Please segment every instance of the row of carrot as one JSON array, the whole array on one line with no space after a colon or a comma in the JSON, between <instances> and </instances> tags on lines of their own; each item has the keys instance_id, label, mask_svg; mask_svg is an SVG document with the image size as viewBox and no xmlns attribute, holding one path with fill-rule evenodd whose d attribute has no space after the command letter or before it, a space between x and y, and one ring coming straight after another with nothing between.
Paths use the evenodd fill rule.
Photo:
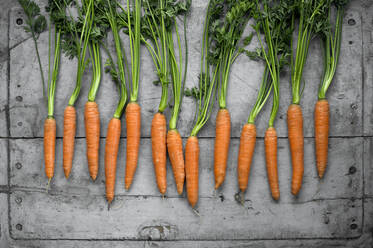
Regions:
<instances>
[{"instance_id":1,"label":"row of carrot","mask_svg":"<svg viewBox=\"0 0 373 248\"><path fill-rule=\"evenodd\" d=\"M76 123L76 113L74 105L79 95L83 73L91 63L92 81L85 109L85 123L88 167L91 178L96 180L99 164L100 115L95 99L101 80L101 49L109 56L104 68L118 86L120 97L117 108L108 126L105 148L105 163L106 197L110 205L114 197L117 158L121 129L121 116L126 106L127 141L125 187L129 190L137 167L140 140L141 108L137 102L140 76L140 46L144 45L151 56L158 78L157 84L161 86L162 94L158 110L153 119L151 129L153 162L158 189L163 196L166 192L166 162L168 150L178 193L182 195L185 178L188 201L193 208L198 202L199 145L197 135L210 117L216 97L220 108L216 118L216 133L214 159L215 189L219 188L225 180L231 129L231 121L226 101L230 70L239 55L245 54L252 59L262 61L265 66L256 102L241 133L237 170L239 188L242 193L246 191L256 142L256 131L255 120L268 99L272 96L272 108L265 137L265 146L267 173L272 196L276 200L280 198L277 167L277 134L274 125L279 105L280 73L288 66L291 70L292 103L289 107L287 116L289 141L293 164L292 193L297 196L301 188L304 168L303 153L303 119L300 105L302 74L305 64L311 39L318 35L324 43L324 73L319 90L318 101L315 108L315 132L317 167L320 178L324 175L327 162L329 118L329 106L325 96L335 73L340 51L343 13L347 0L241 0L237 1L219 0L210 0L208 6L203 29L199 83L195 88L184 89L188 60L186 19L191 6L191 0L178 1L174 0L126 0L126 7L114 0L82 0L79 4L73 0L48 0L49 23L54 24L54 30L49 25L48 92L48 115L44 127L44 148L45 170L49 184L54 175L56 124L54 117L54 96L58 75L61 48L69 57L77 59L78 65L76 85L64 114L63 157L63 166L66 178L70 175L73 160ZM183 94L196 99L196 115L195 124L186 143L184 160L182 142L177 125ZM30 0L18 0L26 13L27 20L25 30L30 33L35 41L36 54L40 62L37 42L38 37L47 27L47 21L36 4ZM163 113L169 104L168 95L169 83L172 87L172 114L167 132L167 119ZM129 39L130 63L127 59L120 32L126 33ZM116 56L112 55L105 42L107 33L111 30ZM255 35L260 45L254 52L246 49ZM244 38L244 33L249 19L253 19L253 32ZM293 50L293 35L295 26L299 27L296 45ZM181 39L177 20L182 20L184 35ZM336 11L334 29L332 23L332 5ZM41 75L44 90L44 74L40 63ZM76 18L72 13L72 8L78 13ZM131 94L127 97L127 82Z\"/></svg>"}]
</instances>

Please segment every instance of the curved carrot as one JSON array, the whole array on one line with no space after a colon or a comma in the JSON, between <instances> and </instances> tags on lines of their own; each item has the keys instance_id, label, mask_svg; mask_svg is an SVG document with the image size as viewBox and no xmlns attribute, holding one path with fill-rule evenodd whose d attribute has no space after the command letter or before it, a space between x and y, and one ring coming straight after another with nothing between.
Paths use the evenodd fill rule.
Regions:
<instances>
[{"instance_id":1,"label":"curved carrot","mask_svg":"<svg viewBox=\"0 0 373 248\"><path fill-rule=\"evenodd\" d=\"M314 119L315 118L315 135L316 157L318 174L320 178L323 178L327 164L328 150L328 146L329 124L329 103L325 98L324 100L320 100L316 102L314 114L315 113Z\"/></svg>"},{"instance_id":2,"label":"curved carrot","mask_svg":"<svg viewBox=\"0 0 373 248\"><path fill-rule=\"evenodd\" d=\"M238 159L238 164L237 171L238 181L239 187L242 192L246 191L249 177L252 160L255 148L256 138L256 128L254 124L248 123L243 126L241 133L239 150Z\"/></svg>"},{"instance_id":3,"label":"curved carrot","mask_svg":"<svg viewBox=\"0 0 373 248\"><path fill-rule=\"evenodd\" d=\"M87 156L89 172L92 179L95 180L97 177L99 165L99 156L100 134L100 116L97 103L89 101L85 105L85 111L84 115L85 119L86 141L87 147Z\"/></svg>"},{"instance_id":4,"label":"curved carrot","mask_svg":"<svg viewBox=\"0 0 373 248\"><path fill-rule=\"evenodd\" d=\"M46 175L49 180L51 180L54 175L55 159L55 151L56 129L56 122L54 118L47 118L44 123L44 151L45 171Z\"/></svg>"},{"instance_id":5,"label":"curved carrot","mask_svg":"<svg viewBox=\"0 0 373 248\"><path fill-rule=\"evenodd\" d=\"M199 168L199 147L198 138L195 136L190 136L187 141L185 151L185 163L186 181L187 197L190 205L194 208L198 200Z\"/></svg>"},{"instance_id":6,"label":"curved carrot","mask_svg":"<svg viewBox=\"0 0 373 248\"><path fill-rule=\"evenodd\" d=\"M127 136L126 168L125 175L125 187L127 191L132 183L135 172L137 167L138 159L138 154L140 142L141 128L141 108L138 103L134 102L130 102L126 108L126 114Z\"/></svg>"},{"instance_id":7,"label":"curved carrot","mask_svg":"<svg viewBox=\"0 0 373 248\"><path fill-rule=\"evenodd\" d=\"M65 108L64 115L64 120L63 141L63 166L65 177L68 178L70 174L72 166L72 164L74 153L75 134L76 132L76 111L74 107L75 106L68 106Z\"/></svg>"},{"instance_id":8,"label":"curved carrot","mask_svg":"<svg viewBox=\"0 0 373 248\"><path fill-rule=\"evenodd\" d=\"M304 168L304 148L303 125L303 120L302 111L300 106L296 104L291 104L288 109L287 114L288 133L292 160L292 166L293 170L292 175L292 184L291 191L293 195L297 195L301 187L302 183Z\"/></svg>"},{"instance_id":9,"label":"curved carrot","mask_svg":"<svg viewBox=\"0 0 373 248\"><path fill-rule=\"evenodd\" d=\"M157 184L159 191L163 196L166 192L167 187L166 154L166 136L167 132L166 119L163 113L158 112L154 116L151 127L152 154Z\"/></svg>"},{"instance_id":10,"label":"curved carrot","mask_svg":"<svg viewBox=\"0 0 373 248\"><path fill-rule=\"evenodd\" d=\"M116 118L112 118L109 123L107 133L105 148L105 170L106 196L107 200L110 204L114 198L116 171L117 157L119 146L120 141L121 125L121 121Z\"/></svg>"},{"instance_id":11,"label":"curved carrot","mask_svg":"<svg viewBox=\"0 0 373 248\"><path fill-rule=\"evenodd\" d=\"M215 189L218 189L224 181L226 173L228 154L230 141L231 123L229 111L226 109L219 109L216 120L216 136L215 140L214 159L214 163L215 185Z\"/></svg>"},{"instance_id":12,"label":"curved carrot","mask_svg":"<svg viewBox=\"0 0 373 248\"><path fill-rule=\"evenodd\" d=\"M179 133L176 129L172 130L169 130L167 134L167 144L168 152L173 171L176 185L178 194L181 195L183 191L184 182L185 178L185 168L184 163L183 148L182 141L181 137Z\"/></svg>"},{"instance_id":13,"label":"curved carrot","mask_svg":"<svg viewBox=\"0 0 373 248\"><path fill-rule=\"evenodd\" d=\"M280 196L278 177L277 160L277 134L275 128L271 127L269 127L266 132L265 135L265 147L266 163L268 179L269 184L272 196L274 200L278 200Z\"/></svg>"}]
</instances>

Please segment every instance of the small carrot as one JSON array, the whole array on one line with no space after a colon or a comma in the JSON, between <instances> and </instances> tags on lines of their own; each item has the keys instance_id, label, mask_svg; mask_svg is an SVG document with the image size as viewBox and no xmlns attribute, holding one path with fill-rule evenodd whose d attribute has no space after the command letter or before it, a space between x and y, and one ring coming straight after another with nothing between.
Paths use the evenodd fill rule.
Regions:
<instances>
[{"instance_id":1,"label":"small carrot","mask_svg":"<svg viewBox=\"0 0 373 248\"><path fill-rule=\"evenodd\" d=\"M116 174L117 156L119 147L120 139L121 127L121 123L120 119L114 117L110 121L108 127L105 148L105 173L106 193L106 197L109 204L111 203L114 198L115 184Z\"/></svg>"},{"instance_id":2,"label":"small carrot","mask_svg":"<svg viewBox=\"0 0 373 248\"><path fill-rule=\"evenodd\" d=\"M288 131L288 135L292 160L292 165L293 169L292 176L292 184L291 191L293 195L297 195L301 187L302 183L304 168L304 148L303 125L303 120L302 111L300 106L296 104L291 104L288 109L287 116Z\"/></svg>"},{"instance_id":3,"label":"small carrot","mask_svg":"<svg viewBox=\"0 0 373 248\"><path fill-rule=\"evenodd\" d=\"M187 186L186 184L187 194L188 200L190 205L194 208L198 200L199 180L198 181L199 175L199 147L198 138L195 136L190 136L187 141L185 151L185 167Z\"/></svg>"},{"instance_id":4,"label":"small carrot","mask_svg":"<svg viewBox=\"0 0 373 248\"><path fill-rule=\"evenodd\" d=\"M241 134L238 158L238 165L237 170L238 182L241 192L246 192L249 177L252 160L255 148L256 138L256 129L255 125L251 123L246 123L243 127Z\"/></svg>"},{"instance_id":5,"label":"small carrot","mask_svg":"<svg viewBox=\"0 0 373 248\"><path fill-rule=\"evenodd\" d=\"M321 179L325 173L326 165L327 167L328 147L329 123L329 104L327 100L318 100L315 106L315 135L316 157L318 174Z\"/></svg>"},{"instance_id":6,"label":"small carrot","mask_svg":"<svg viewBox=\"0 0 373 248\"><path fill-rule=\"evenodd\" d=\"M97 176L98 172L99 164L99 155L100 133L100 116L97 103L88 101L85 105L85 110L84 114L85 120L86 140L87 146L87 156L89 172L92 179L95 180Z\"/></svg>"},{"instance_id":7,"label":"small carrot","mask_svg":"<svg viewBox=\"0 0 373 248\"><path fill-rule=\"evenodd\" d=\"M158 112L154 116L151 127L152 154L157 184L160 192L163 196L166 192L167 187L166 154L166 136L167 134L166 119L163 113Z\"/></svg>"},{"instance_id":8,"label":"small carrot","mask_svg":"<svg viewBox=\"0 0 373 248\"><path fill-rule=\"evenodd\" d=\"M266 132L265 135L265 147L266 163L268 179L269 184L272 196L274 200L278 200L280 196L279 186L278 179L277 158L277 134L275 128L271 127L269 127Z\"/></svg>"},{"instance_id":9,"label":"small carrot","mask_svg":"<svg viewBox=\"0 0 373 248\"><path fill-rule=\"evenodd\" d=\"M183 191L184 182L185 178L185 170L183 153L183 149L182 140L179 132L175 129L171 130L169 130L167 134L167 145L170 161L173 171L177 189L178 194L181 195Z\"/></svg>"},{"instance_id":10,"label":"small carrot","mask_svg":"<svg viewBox=\"0 0 373 248\"><path fill-rule=\"evenodd\" d=\"M56 129L56 122L54 118L47 118L44 123L44 151L45 171L46 175L49 181L53 178L54 174L55 160L55 151Z\"/></svg>"},{"instance_id":11,"label":"small carrot","mask_svg":"<svg viewBox=\"0 0 373 248\"><path fill-rule=\"evenodd\" d=\"M64 119L63 140L63 166L65 177L68 178L70 174L72 166L72 164L74 153L75 136L76 130L76 111L74 107L75 106L68 106L65 108L64 115Z\"/></svg>"},{"instance_id":12,"label":"small carrot","mask_svg":"<svg viewBox=\"0 0 373 248\"><path fill-rule=\"evenodd\" d=\"M130 102L126 108L126 114L127 136L126 170L125 173L125 187L128 191L133 181L134 175L137 167L138 159L138 155L140 143L141 129L141 108L137 102Z\"/></svg>"},{"instance_id":13,"label":"small carrot","mask_svg":"<svg viewBox=\"0 0 373 248\"><path fill-rule=\"evenodd\" d=\"M228 109L219 109L216 120L216 136L215 140L214 159L214 163L215 185L215 189L218 189L224 181L226 173L228 154L230 141L231 123L230 115Z\"/></svg>"}]
</instances>

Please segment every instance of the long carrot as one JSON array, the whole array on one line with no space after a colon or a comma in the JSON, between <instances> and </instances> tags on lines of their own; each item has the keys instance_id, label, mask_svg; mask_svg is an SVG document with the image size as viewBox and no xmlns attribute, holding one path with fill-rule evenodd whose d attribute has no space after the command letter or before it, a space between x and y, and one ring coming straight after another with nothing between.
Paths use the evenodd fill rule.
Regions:
<instances>
[{"instance_id":1,"label":"long carrot","mask_svg":"<svg viewBox=\"0 0 373 248\"><path fill-rule=\"evenodd\" d=\"M198 138L195 136L190 136L187 141L185 151L185 164L186 180L187 182L186 186L189 204L194 208L198 200L199 180L198 181L199 173L199 147Z\"/></svg>"},{"instance_id":2,"label":"long carrot","mask_svg":"<svg viewBox=\"0 0 373 248\"><path fill-rule=\"evenodd\" d=\"M155 170L156 180L160 192L163 196L166 192L167 187L166 154L166 136L167 134L166 119L163 113L158 112L154 116L151 127L152 154L153 158L153 162Z\"/></svg>"},{"instance_id":3,"label":"long carrot","mask_svg":"<svg viewBox=\"0 0 373 248\"><path fill-rule=\"evenodd\" d=\"M333 1L334 5L336 6L337 12L335 19L334 30L332 30L331 11L331 6L332 2L328 0L328 5L326 9L327 15L326 21L328 25L325 24L326 30L321 30L319 34L322 38L324 50L324 74L321 81L318 94L318 100L315 106L314 114L316 159L317 170L320 178L323 178L327 166L328 158L328 146L329 124L329 104L326 98L326 94L335 74L340 54L342 28L345 4L349 1Z\"/></svg>"},{"instance_id":4,"label":"long carrot","mask_svg":"<svg viewBox=\"0 0 373 248\"><path fill-rule=\"evenodd\" d=\"M280 196L279 186L278 179L277 158L277 134L275 128L271 127L269 127L266 132L265 135L265 145L266 163L268 179L269 184L271 192L273 199L278 200Z\"/></svg>"},{"instance_id":5,"label":"long carrot","mask_svg":"<svg viewBox=\"0 0 373 248\"><path fill-rule=\"evenodd\" d=\"M89 172L92 179L95 180L97 177L99 166L99 155L100 133L100 116L97 103L89 101L85 105L85 110L84 114L85 120L86 140L87 146L87 156Z\"/></svg>"},{"instance_id":6,"label":"long carrot","mask_svg":"<svg viewBox=\"0 0 373 248\"><path fill-rule=\"evenodd\" d=\"M45 171L46 175L49 181L53 178L54 174L55 162L55 151L56 129L56 122L54 118L47 118L44 123L44 151Z\"/></svg>"},{"instance_id":7,"label":"long carrot","mask_svg":"<svg viewBox=\"0 0 373 248\"><path fill-rule=\"evenodd\" d=\"M239 149L237 170L238 182L239 188L241 192L245 192L247 188L250 171L250 169L255 148L256 138L256 129L255 125L251 123L250 124L246 123L243 127L241 132Z\"/></svg>"},{"instance_id":8,"label":"long carrot","mask_svg":"<svg viewBox=\"0 0 373 248\"><path fill-rule=\"evenodd\" d=\"M65 108L64 115L63 137L63 166L65 177L68 178L70 174L72 167L73 158L74 152L75 139L76 127L76 111L74 107L75 106L68 106Z\"/></svg>"},{"instance_id":9,"label":"long carrot","mask_svg":"<svg viewBox=\"0 0 373 248\"><path fill-rule=\"evenodd\" d=\"M214 163L215 185L215 189L218 189L224 181L226 173L226 168L230 141L231 125L230 115L228 109L220 109L217 116L216 121L216 136L215 140L214 159Z\"/></svg>"},{"instance_id":10,"label":"long carrot","mask_svg":"<svg viewBox=\"0 0 373 248\"><path fill-rule=\"evenodd\" d=\"M177 130L173 129L174 130L169 130L167 134L167 144L168 152L173 171L177 189L178 194L181 195L183 191L184 182L185 178L185 171L184 162L183 149L182 140L180 134Z\"/></svg>"},{"instance_id":11,"label":"long carrot","mask_svg":"<svg viewBox=\"0 0 373 248\"><path fill-rule=\"evenodd\" d=\"M113 201L115 188L116 173L117 157L120 139L121 129L121 123L120 119L112 118L109 123L107 133L105 148L105 173L106 193L106 197L109 204Z\"/></svg>"},{"instance_id":12,"label":"long carrot","mask_svg":"<svg viewBox=\"0 0 373 248\"><path fill-rule=\"evenodd\" d=\"M288 136L290 147L292 162L293 169L292 176L292 182L291 191L293 195L297 195L301 187L302 183L304 168L304 148L303 125L303 120L302 111L300 106L295 104L291 104L288 109L287 114Z\"/></svg>"},{"instance_id":13,"label":"long carrot","mask_svg":"<svg viewBox=\"0 0 373 248\"><path fill-rule=\"evenodd\" d=\"M138 159L138 155L140 143L141 129L141 108L136 102L132 102L127 105L126 110L127 139L126 161L125 180L125 187L128 191L133 181L134 175L137 167Z\"/></svg>"}]
</instances>

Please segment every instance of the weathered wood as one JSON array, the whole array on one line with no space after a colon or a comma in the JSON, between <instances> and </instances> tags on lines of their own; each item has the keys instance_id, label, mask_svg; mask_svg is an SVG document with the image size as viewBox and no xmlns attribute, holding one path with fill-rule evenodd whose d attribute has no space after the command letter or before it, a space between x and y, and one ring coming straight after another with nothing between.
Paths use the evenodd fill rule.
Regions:
<instances>
[{"instance_id":1,"label":"weathered wood","mask_svg":"<svg viewBox=\"0 0 373 248\"><path fill-rule=\"evenodd\" d=\"M306 139L305 146L305 168L304 185L298 198L294 199L290 193L290 181L291 175L290 156L286 139L279 139L279 176L281 196L280 205L284 202L300 202L318 199L361 197L362 187L362 156L362 138L351 138L347 139L334 138L330 139L330 162L325 178L320 181L316 174L313 139ZM77 139L76 154L71 175L69 180L65 180L62 168L62 147L61 140L57 141L56 168L56 173L51 183L50 192L56 194L69 194L81 196L96 195L104 195L104 178L103 148L101 150L99 175L96 182L92 182L88 173L85 151L85 139ZM18 139L11 141L11 168L10 183L13 188L40 190L45 190L47 180L44 174L42 152L42 139ZM151 156L151 148L150 139L142 139L140 159L134 182L129 192L124 192L125 139L121 139L120 152L117 169L116 191L117 195L127 194L131 195L160 196L156 186ZM265 169L263 140L258 140L246 197L253 202L263 198L271 202ZM214 195L213 163L213 139L200 139L201 154L200 159L200 195L204 197L210 197ZM239 139L234 139L231 143L230 153L226 180L221 191L217 192L218 197L233 200L238 190L236 175L237 156ZM167 197L177 197L176 189L170 165L168 168L168 180ZM21 169L16 168L17 163L22 165ZM105 147L103 139L100 147Z\"/></svg>"},{"instance_id":2,"label":"weathered wood","mask_svg":"<svg viewBox=\"0 0 373 248\"><path fill-rule=\"evenodd\" d=\"M8 65L6 61L1 61L1 57L0 60L0 137L7 137L8 135L7 123L6 116L6 109L8 98L8 91L7 87L8 79Z\"/></svg>"},{"instance_id":3,"label":"weathered wood","mask_svg":"<svg viewBox=\"0 0 373 248\"><path fill-rule=\"evenodd\" d=\"M8 234L7 232L8 230L7 226L6 226L8 223L7 217L8 219L8 203L7 196L9 195L2 193L0 193L0 245L1 247L5 247L6 241Z\"/></svg>"},{"instance_id":4,"label":"weathered wood","mask_svg":"<svg viewBox=\"0 0 373 248\"><path fill-rule=\"evenodd\" d=\"M244 207L238 204L234 200L226 199L222 202L219 198L201 198L199 204L199 217L192 211L185 200L174 198L162 199L158 197L117 197L114 203L108 212L106 199L102 196L85 196L55 195L47 194L43 192L15 191L10 196L11 236L16 239L67 239L98 239L177 240L271 239L308 238L336 238L357 237L361 234L362 215L361 200L352 201L343 199L316 201L312 201L296 204L273 204L264 199L246 202ZM356 229L350 230L352 220L358 225ZM17 197L23 199L21 204L14 203ZM16 229L16 225L22 225L22 230Z\"/></svg>"},{"instance_id":5,"label":"weathered wood","mask_svg":"<svg viewBox=\"0 0 373 248\"><path fill-rule=\"evenodd\" d=\"M360 136L362 132L362 64L351 61L362 61L361 17L357 11L347 10L342 40L341 57L335 81L328 94L331 107L331 127L330 136ZM42 137L42 130L41 126L46 115L46 108L43 104L41 86L32 40L26 40L11 50L10 87L10 105L11 135L15 137ZM259 87L263 67L261 63L250 61L246 56L241 56L232 68L230 85L228 91L228 105L232 118L232 137L239 137L242 125L246 122L251 108L254 104ZM304 76L306 84L302 100L305 123L305 136L313 137L313 112L314 104L317 99L317 91L322 71L322 56L319 42L315 39L311 44L308 61L305 69ZM160 98L160 88L151 84L156 78L153 65L147 51L143 48L141 62L141 75L139 97L142 108L142 137L150 137L150 125L152 117L157 110ZM193 8L191 15L188 20L189 64L186 86L190 87L198 83L201 35L203 26L206 3L198 2ZM63 112L75 83L76 61L69 61L63 56L61 64L60 78L57 86L56 99L56 117L58 125L58 136L62 136L62 122ZM102 131L101 136L105 137L107 124L114 111L118 98L116 88L107 75L104 75L97 98L102 120ZM286 111L291 99L289 73L284 73L281 83L281 94L280 107L276 126L279 136L283 137L287 136L286 119ZM195 109L195 104L191 98L185 98L180 117L179 128L182 135L187 136L192 128ZM76 104L78 115L77 137L84 137L83 114L83 106L86 100L90 82L90 72L84 76L81 96ZM263 137L271 107L268 103L257 120L258 128L258 136ZM200 133L201 137L213 137L215 130L214 125L217 106L206 126ZM44 65L47 65L47 46L40 45L40 52ZM10 29L10 37L24 37L18 32L25 32L21 29ZM47 44L47 33L43 33L40 37L40 44ZM346 21L350 18L354 18L356 22L354 26L349 26ZM255 39L248 49L253 49L259 45ZM122 137L125 137L125 126L123 121ZM165 113L169 117L169 109ZM246 32L250 32L249 26Z\"/></svg>"},{"instance_id":6,"label":"weathered wood","mask_svg":"<svg viewBox=\"0 0 373 248\"><path fill-rule=\"evenodd\" d=\"M365 191L364 194L368 197L373 197L373 138L371 137L369 138L365 138L364 141L364 176L365 188L364 186Z\"/></svg>"},{"instance_id":7,"label":"weathered wood","mask_svg":"<svg viewBox=\"0 0 373 248\"><path fill-rule=\"evenodd\" d=\"M8 161L7 144L8 144L6 139L0 139L0 187L8 184Z\"/></svg>"}]
</instances>

